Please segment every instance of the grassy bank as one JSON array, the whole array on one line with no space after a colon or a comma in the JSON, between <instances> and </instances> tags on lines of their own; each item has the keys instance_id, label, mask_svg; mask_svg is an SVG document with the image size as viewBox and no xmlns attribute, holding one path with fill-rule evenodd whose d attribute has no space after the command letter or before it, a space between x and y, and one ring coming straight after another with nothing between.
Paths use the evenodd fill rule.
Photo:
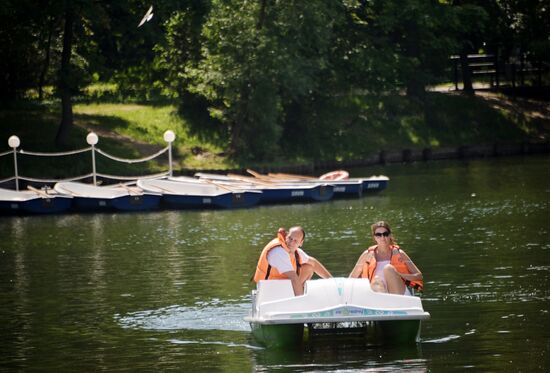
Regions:
<instances>
[{"instance_id":1,"label":"grassy bank","mask_svg":"<svg viewBox=\"0 0 550 373\"><path fill-rule=\"evenodd\" d=\"M216 156L224 150L218 145L203 141L189 133L188 124L182 117L178 115L176 106L172 104L159 104L155 105L110 103L94 103L90 104L77 104L74 108L76 125L89 131L93 131L104 136L115 136L120 141L131 144L143 155L151 154L167 145L162 136L167 129L176 132L176 139L174 143L174 147L176 162L179 167L194 168L235 167L235 165L225 158ZM193 153L199 153L208 155L206 156L194 156Z\"/></svg>"},{"instance_id":2,"label":"grassy bank","mask_svg":"<svg viewBox=\"0 0 550 373\"><path fill-rule=\"evenodd\" d=\"M496 142L509 142L548 136L549 128L548 101L521 99L511 100L505 96L481 94L471 97L453 94L430 93L424 103L400 96L347 98L326 107L316 122L312 122L310 133L300 144L311 148L316 154L297 157L290 153L270 165L285 165L316 160L343 160L364 158L382 150L434 148ZM98 147L107 152L124 158L137 158L154 153L164 147L163 133L169 129L176 133L175 150L176 168L193 169L223 169L256 166L251 164L238 164L223 155L223 143L214 143L191 133L189 124L178 114L174 104L79 103L74 105L75 123L68 148L75 149L87 147L85 139L89 130L98 133L100 140ZM63 151L53 145L60 118L59 103L53 101L42 103L24 101L0 111L0 140L6 141L0 151L8 151L7 138L14 134L20 137L22 149L33 151ZM70 157L39 159L31 157L20 157L21 174L36 177L65 177L91 172L89 155ZM152 162L132 166L98 158L98 172L131 175L155 172L166 169L165 158L160 159L160 163ZM13 172L10 156L0 158L0 178L12 176Z\"/></svg>"},{"instance_id":3,"label":"grassy bank","mask_svg":"<svg viewBox=\"0 0 550 373\"><path fill-rule=\"evenodd\" d=\"M195 137L188 135L186 122L177 115L175 106L170 104L154 105L108 103L74 104L74 124L68 145L65 149L58 149L54 143L60 119L59 102L51 102L41 103L26 101L0 111L0 140L4 139L4 146L0 148L0 153L9 150L7 143L9 136L16 135L21 139L20 149L38 152L59 152L89 147L85 137L91 130L99 135L98 148L112 155L125 158L140 158L154 153L167 146L162 136L167 129L173 130L177 135L174 145L175 167L199 168L236 167L230 161L216 156L221 150L214 145L202 142ZM25 176L41 178L59 178L86 174L91 171L91 158L88 152L81 155L47 158L20 155L18 159L20 173ZM122 175L138 175L166 170L167 156L158 157L158 161L153 161L131 165L117 162L98 156L97 161L98 172ZM0 159L0 179L13 176L13 160L11 156L5 156ZM192 154L199 148L212 157L197 157Z\"/></svg>"}]
</instances>

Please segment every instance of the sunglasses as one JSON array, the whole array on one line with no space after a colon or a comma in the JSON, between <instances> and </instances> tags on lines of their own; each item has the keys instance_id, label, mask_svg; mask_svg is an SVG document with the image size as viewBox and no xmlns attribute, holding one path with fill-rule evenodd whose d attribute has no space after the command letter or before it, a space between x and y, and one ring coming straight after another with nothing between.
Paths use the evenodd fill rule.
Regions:
<instances>
[{"instance_id":1,"label":"sunglasses","mask_svg":"<svg viewBox=\"0 0 550 373\"><path fill-rule=\"evenodd\" d=\"M373 234L377 237L388 237L390 234L390 232L386 231L385 232L379 233L377 233Z\"/></svg>"}]
</instances>

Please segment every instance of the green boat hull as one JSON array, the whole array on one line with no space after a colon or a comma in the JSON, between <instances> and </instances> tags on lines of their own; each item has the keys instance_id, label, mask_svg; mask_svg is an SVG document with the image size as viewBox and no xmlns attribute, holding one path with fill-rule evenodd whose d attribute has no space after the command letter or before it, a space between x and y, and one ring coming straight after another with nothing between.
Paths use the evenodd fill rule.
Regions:
<instances>
[{"instance_id":1,"label":"green boat hull","mask_svg":"<svg viewBox=\"0 0 550 373\"><path fill-rule=\"evenodd\" d=\"M417 320L404 320L402 321L384 321L374 322L372 327L369 331L368 329L367 338L370 344L396 345L402 345L419 342L420 340L420 336L421 322Z\"/></svg>"},{"instance_id":2,"label":"green boat hull","mask_svg":"<svg viewBox=\"0 0 550 373\"><path fill-rule=\"evenodd\" d=\"M293 346L302 343L304 336L304 324L285 324L275 325L271 324L267 325L262 325L251 323L252 333L255 339L263 345L269 347L276 347Z\"/></svg>"},{"instance_id":3,"label":"green boat hull","mask_svg":"<svg viewBox=\"0 0 550 373\"><path fill-rule=\"evenodd\" d=\"M305 342L319 342L326 343L343 338L356 340L361 343L369 345L402 345L411 344L419 341L421 321L417 320L401 320L399 321L378 321L351 323L333 323L307 324L307 327L303 324L262 325L251 323L252 333L255 339L263 345L269 347L274 347L293 346Z\"/></svg>"}]
</instances>

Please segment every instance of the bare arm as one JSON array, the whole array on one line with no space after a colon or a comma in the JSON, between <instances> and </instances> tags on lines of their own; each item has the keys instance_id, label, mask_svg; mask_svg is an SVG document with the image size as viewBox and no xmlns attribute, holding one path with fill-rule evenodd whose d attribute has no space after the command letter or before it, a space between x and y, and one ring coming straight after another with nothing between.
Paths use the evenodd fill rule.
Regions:
<instances>
[{"instance_id":1,"label":"bare arm","mask_svg":"<svg viewBox=\"0 0 550 373\"><path fill-rule=\"evenodd\" d=\"M364 265L367 259L368 253L366 250L359 258L355 266L351 272L349 276L349 278L359 278L362 272L363 268Z\"/></svg>"},{"instance_id":2,"label":"bare arm","mask_svg":"<svg viewBox=\"0 0 550 373\"><path fill-rule=\"evenodd\" d=\"M401 254L405 260L405 264L406 264L409 270L410 274L406 274L400 273L399 274L404 280L415 281L422 280L423 276L421 272L413 262L408 256L407 254L402 251L401 250Z\"/></svg>"},{"instance_id":3,"label":"bare arm","mask_svg":"<svg viewBox=\"0 0 550 373\"><path fill-rule=\"evenodd\" d=\"M315 273L320 276L320 277L325 279L327 278L331 278L332 276L328 270L317 260L313 257L309 257L308 264L312 265Z\"/></svg>"},{"instance_id":4,"label":"bare arm","mask_svg":"<svg viewBox=\"0 0 550 373\"><path fill-rule=\"evenodd\" d=\"M284 272L283 275L287 276L291 281L295 296L303 295L304 294L304 290L303 286L300 282L297 274L293 271L287 271L289 272Z\"/></svg>"}]
</instances>

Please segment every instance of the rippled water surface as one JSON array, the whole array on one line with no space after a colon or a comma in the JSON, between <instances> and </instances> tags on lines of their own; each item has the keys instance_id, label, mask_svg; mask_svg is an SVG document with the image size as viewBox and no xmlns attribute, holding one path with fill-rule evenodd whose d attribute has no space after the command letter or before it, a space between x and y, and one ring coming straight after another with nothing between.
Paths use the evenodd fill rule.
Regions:
<instances>
[{"instance_id":1,"label":"rippled water surface","mask_svg":"<svg viewBox=\"0 0 550 373\"><path fill-rule=\"evenodd\" d=\"M378 195L316 204L297 204L228 211L167 211L139 214L78 214L42 217L0 217L0 370L97 370L276 371L466 371L547 371L550 366L550 291L550 156L463 161L435 162L352 170L354 176L385 174L390 177L389 189ZM272 237L278 227L302 224L308 232L304 250L322 261L335 276L347 276L361 252L370 244L368 225L381 218L391 222L398 241L424 273L427 283L422 302L433 318L422 325L422 342L411 346L372 348L351 341L317 342L287 350L264 349L251 338L249 325L242 320L250 306L251 275L262 247Z\"/></svg>"}]
</instances>

